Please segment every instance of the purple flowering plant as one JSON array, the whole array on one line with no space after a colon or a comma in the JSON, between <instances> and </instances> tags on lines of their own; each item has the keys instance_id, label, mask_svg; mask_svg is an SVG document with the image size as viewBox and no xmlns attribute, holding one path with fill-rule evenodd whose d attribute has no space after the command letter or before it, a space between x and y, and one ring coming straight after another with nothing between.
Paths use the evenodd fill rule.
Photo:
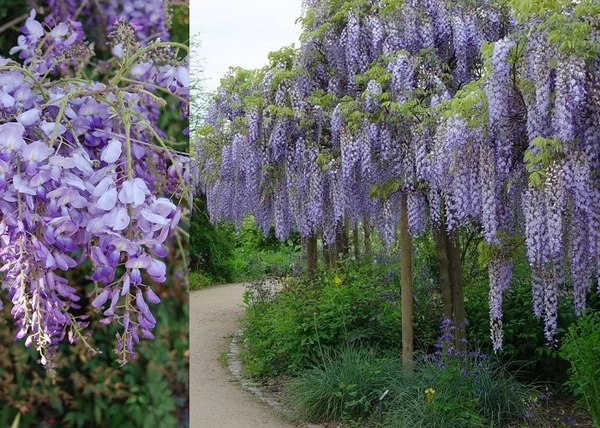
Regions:
<instances>
[{"instance_id":1,"label":"purple flowering plant","mask_svg":"<svg viewBox=\"0 0 600 428\"><path fill-rule=\"evenodd\" d=\"M159 111L167 103L162 96L168 94L178 101L182 118L187 116L188 80L187 58L181 59L178 51L187 51L187 46L159 40L139 42L137 34L145 28L141 19L111 18L107 40L114 56L108 61L95 61L93 45L86 41L82 23L66 16L48 15L42 22L34 9L23 25L17 44L8 54L14 58L0 56L0 249L3 279L1 290L9 293L16 330L16 339L36 348L44 365L52 376L57 347L63 341L80 341L93 353L98 352L89 338L91 314L77 315L82 297L67 279L67 272L90 264L89 278L95 286L88 298L101 315L100 324L118 323L116 351L119 363L124 364L135 355L134 346L142 337L153 339L152 329L157 325L150 307L161 301L147 280L163 283L166 279L167 267L161 259L167 256L166 241L175 235L184 212L180 204L188 195L187 155L170 147L158 125Z\"/></svg>"}]
</instances>

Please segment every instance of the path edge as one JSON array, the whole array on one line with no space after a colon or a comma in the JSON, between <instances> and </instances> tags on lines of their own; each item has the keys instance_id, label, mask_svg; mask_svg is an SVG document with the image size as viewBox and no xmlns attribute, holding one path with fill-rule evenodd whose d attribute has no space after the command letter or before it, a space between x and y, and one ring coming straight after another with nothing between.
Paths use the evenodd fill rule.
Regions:
<instances>
[{"instance_id":1,"label":"path edge","mask_svg":"<svg viewBox=\"0 0 600 428\"><path fill-rule=\"evenodd\" d=\"M249 391L261 400L286 418L292 423L305 428L324 428L324 426L317 424L307 424L296 419L290 409L286 407L272 395L262 389L259 383L253 381L249 378L243 375L242 369L243 365L239 358L240 350L240 344L242 341L242 329L239 329L233 336L229 346L229 351L227 355L227 366L229 371L245 390Z\"/></svg>"}]
</instances>

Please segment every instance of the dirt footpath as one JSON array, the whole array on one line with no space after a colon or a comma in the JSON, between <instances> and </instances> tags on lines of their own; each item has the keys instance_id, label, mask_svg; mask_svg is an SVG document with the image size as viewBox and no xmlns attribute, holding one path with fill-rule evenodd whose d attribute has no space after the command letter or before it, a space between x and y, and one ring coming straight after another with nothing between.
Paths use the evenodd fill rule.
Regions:
<instances>
[{"instance_id":1,"label":"dirt footpath","mask_svg":"<svg viewBox=\"0 0 600 428\"><path fill-rule=\"evenodd\" d=\"M231 337L239 328L238 320L243 311L241 303L243 284L234 284L210 288L190 293L190 428L290 428L295 427L280 417L274 410L247 391L243 389L226 368L221 365L219 358L223 352L228 350Z\"/></svg>"}]
</instances>

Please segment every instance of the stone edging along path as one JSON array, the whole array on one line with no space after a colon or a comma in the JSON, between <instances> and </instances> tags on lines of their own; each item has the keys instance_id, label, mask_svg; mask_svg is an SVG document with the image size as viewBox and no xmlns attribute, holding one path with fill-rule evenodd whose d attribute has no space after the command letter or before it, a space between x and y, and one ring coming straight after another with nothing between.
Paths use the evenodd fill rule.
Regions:
<instances>
[{"instance_id":1,"label":"stone edging along path","mask_svg":"<svg viewBox=\"0 0 600 428\"><path fill-rule=\"evenodd\" d=\"M227 357L228 368L235 379L239 381L242 387L258 397L262 401L270 406L290 420L295 421L291 410L286 407L274 396L263 389L259 383L253 381L249 378L244 376L242 369L243 365L239 358L240 348L240 343L242 339L242 330L238 330L231 340ZM322 425L316 424L302 424L301 426L305 428L326 428Z\"/></svg>"}]
</instances>

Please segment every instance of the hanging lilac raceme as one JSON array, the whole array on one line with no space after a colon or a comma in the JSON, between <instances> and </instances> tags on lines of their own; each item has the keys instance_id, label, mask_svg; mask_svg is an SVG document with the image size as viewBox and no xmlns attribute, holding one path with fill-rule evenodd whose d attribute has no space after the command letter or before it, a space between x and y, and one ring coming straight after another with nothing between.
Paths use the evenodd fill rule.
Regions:
<instances>
[{"instance_id":1,"label":"hanging lilac raceme","mask_svg":"<svg viewBox=\"0 0 600 428\"><path fill-rule=\"evenodd\" d=\"M179 222L182 211L162 193L166 187L174 195L183 193L182 181L186 179L185 162L179 155L156 147L148 136L149 127L156 126L150 116L151 107L140 94L138 87L124 85L115 93L110 84L74 79L48 81L50 75L70 73L73 67L86 66L90 55L79 24L72 21L39 23L33 10L23 28L24 33L12 52L19 55L24 65L0 58L0 80L2 84L0 114L6 121L0 125L0 177L2 197L0 227L4 281L2 289L7 290L12 303L18 339L25 339L26 346L34 345L40 354L40 362L53 373L53 359L59 344L66 338L72 343L83 338L90 316L74 316L70 310L79 308L77 303L81 298L65 278L65 272L78 267L86 260L92 263L91 279L97 285L90 298L94 307L100 308L107 304L101 324L118 323L125 327L118 334L117 353L122 364L134 355L134 343L139 341L139 335L150 338L156 322L145 301L155 304L160 300L147 284L143 283L141 274L144 270L153 281L166 281L166 265L159 259L168 256L163 246ZM158 176L148 175L153 170L159 171Z\"/></svg>"}]
</instances>

